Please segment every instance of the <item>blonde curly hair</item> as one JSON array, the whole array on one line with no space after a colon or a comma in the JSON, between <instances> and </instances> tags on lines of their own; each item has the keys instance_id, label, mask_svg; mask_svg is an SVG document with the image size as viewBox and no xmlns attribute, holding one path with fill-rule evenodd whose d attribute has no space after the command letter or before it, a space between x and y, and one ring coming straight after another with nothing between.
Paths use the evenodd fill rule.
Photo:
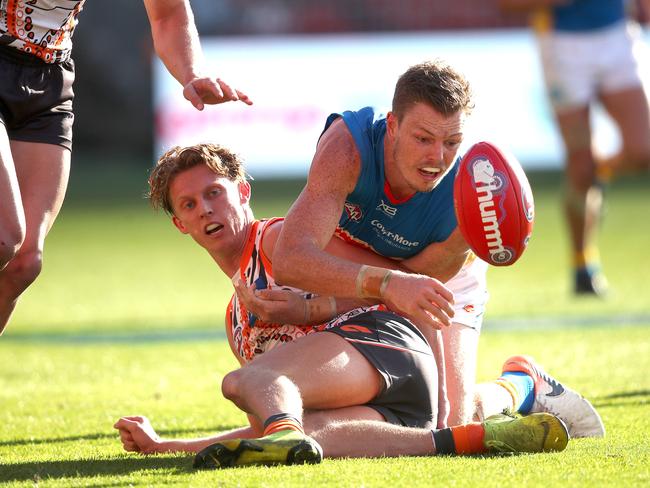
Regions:
<instances>
[{"instance_id":1,"label":"blonde curly hair","mask_svg":"<svg viewBox=\"0 0 650 488\"><path fill-rule=\"evenodd\" d=\"M148 179L149 189L147 196L153 208L157 210L162 209L170 215L175 214L169 197L169 187L174 177L184 171L203 164L210 168L217 175L222 176L236 182L244 182L247 178L242 161L239 156L225 147L210 143L203 143L185 147L177 146L173 147L161 156L152 170Z\"/></svg>"}]
</instances>

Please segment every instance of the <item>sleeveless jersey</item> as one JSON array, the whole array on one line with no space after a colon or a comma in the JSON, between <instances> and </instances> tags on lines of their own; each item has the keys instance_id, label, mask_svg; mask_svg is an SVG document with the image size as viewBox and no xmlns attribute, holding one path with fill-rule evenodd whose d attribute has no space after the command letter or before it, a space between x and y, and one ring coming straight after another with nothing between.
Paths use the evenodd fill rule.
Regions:
<instances>
[{"instance_id":1,"label":"sleeveless jersey","mask_svg":"<svg viewBox=\"0 0 650 488\"><path fill-rule=\"evenodd\" d=\"M533 24L540 32L552 30L563 32L581 32L590 31L607 27L623 21L626 17L626 0L575 0L566 4L538 9L533 18Z\"/></svg>"},{"instance_id":2,"label":"sleeveless jersey","mask_svg":"<svg viewBox=\"0 0 650 488\"><path fill-rule=\"evenodd\" d=\"M335 234L344 240L364 247L386 257L403 259L415 255L431 243L445 241L457 225L453 202L453 185L458 163L431 192L418 192L411 197L401 201L394 198L385 180L384 169L384 138L386 131L386 119L375 115L373 108L367 107L357 111L347 111L340 114L333 114L328 117L324 132L339 116L343 119L355 142L361 158L361 172L353 192L346 199L345 206Z\"/></svg>"},{"instance_id":3,"label":"sleeveless jersey","mask_svg":"<svg viewBox=\"0 0 650 488\"><path fill-rule=\"evenodd\" d=\"M263 322L249 312L234 293L227 308L226 317L226 326L230 329L234 348L242 359L247 362L251 360L257 355L310 333L334 327L345 321L365 312L376 310L383 311L387 310L383 304L358 308L340 315L323 324L301 325L284 324ZM232 278L233 283L240 280L248 286L255 284L257 289L277 289L288 290L301 294L306 298L310 298L316 295L291 287L278 285L272 275L272 264L268 257L264 254L262 244L265 232L270 225L283 220L281 217L267 220L255 221L252 227L251 234L243 252L238 272Z\"/></svg>"},{"instance_id":4,"label":"sleeveless jersey","mask_svg":"<svg viewBox=\"0 0 650 488\"><path fill-rule=\"evenodd\" d=\"M47 63L55 63L66 61L70 56L73 32L78 22L78 16L83 7L85 0L0 0L0 46L6 45L35 56Z\"/></svg>"}]
</instances>

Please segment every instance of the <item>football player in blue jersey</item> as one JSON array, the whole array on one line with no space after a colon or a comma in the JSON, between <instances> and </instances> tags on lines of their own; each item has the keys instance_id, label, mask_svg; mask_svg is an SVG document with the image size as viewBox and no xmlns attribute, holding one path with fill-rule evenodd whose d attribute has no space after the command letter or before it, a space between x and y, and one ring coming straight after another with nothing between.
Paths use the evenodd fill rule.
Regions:
<instances>
[{"instance_id":1,"label":"football player in blue jersey","mask_svg":"<svg viewBox=\"0 0 650 488\"><path fill-rule=\"evenodd\" d=\"M382 301L391 309L412 319L420 328L436 352L439 328L443 337L444 360L438 358L440 399L447 394L450 405L439 407L439 424L445 425L444 412L449 411L448 425L463 424L477 415L497 413L504 407L492 395L474 402L477 346L487 295L485 275L487 264L474 256L457 228L453 205L453 184L459 147L463 141L465 120L473 108L470 86L462 75L441 60L412 66L397 80L391 111L383 118L369 108L330 115L317 147L306 185L288 214L273 254L274 274L279 282L324 295L365 298ZM532 363L520 359L504 368L505 381L489 388L503 396L505 389L512 394L511 406L523 413L531 410L534 396L543 396L547 384ZM573 430L573 436L603 435L602 422L588 402L569 390L553 404L554 412L574 426L576 414L590 419L590 427ZM333 256L325 249L333 235L394 260L392 267L368 266ZM450 314L440 307L441 298L448 288L454 293L454 312ZM584 407L580 414L575 411L578 405ZM526 395L532 403L521 402Z\"/></svg>"},{"instance_id":2,"label":"football player in blue jersey","mask_svg":"<svg viewBox=\"0 0 650 488\"><path fill-rule=\"evenodd\" d=\"M632 3L625 0L499 0L504 9L528 10L533 13L532 24L536 31L546 86L566 152L566 176L565 211L573 254L573 285L575 294L605 296L608 286L601 269L596 240L602 205L602 185L618 173L650 169L650 107L639 73L638 58L645 46L641 43L638 26L626 18L626 10ZM610 158L599 157L592 148L591 111L596 103L601 103L619 129L622 144L619 153ZM642 0L647 16L650 16L650 0Z\"/></svg>"}]
</instances>

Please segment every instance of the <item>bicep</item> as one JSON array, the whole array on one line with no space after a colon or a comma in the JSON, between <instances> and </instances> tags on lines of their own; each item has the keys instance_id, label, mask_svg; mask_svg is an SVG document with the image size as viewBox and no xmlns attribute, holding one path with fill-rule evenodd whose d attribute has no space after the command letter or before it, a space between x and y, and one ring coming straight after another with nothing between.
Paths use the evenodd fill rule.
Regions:
<instances>
[{"instance_id":1,"label":"bicep","mask_svg":"<svg viewBox=\"0 0 650 488\"><path fill-rule=\"evenodd\" d=\"M280 242L285 243L289 242L314 244L323 250L332 235L340 218L347 195L354 189L360 170L360 157L353 140L343 121L338 119L320 139L308 176L307 184L287 214L280 237Z\"/></svg>"}]
</instances>

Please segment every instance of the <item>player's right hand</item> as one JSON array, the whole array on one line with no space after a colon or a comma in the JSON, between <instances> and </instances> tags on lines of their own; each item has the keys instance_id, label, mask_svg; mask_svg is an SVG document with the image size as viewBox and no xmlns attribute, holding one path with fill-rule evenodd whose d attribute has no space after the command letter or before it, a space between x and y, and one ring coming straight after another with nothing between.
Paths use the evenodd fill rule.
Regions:
<instances>
[{"instance_id":1,"label":"player's right hand","mask_svg":"<svg viewBox=\"0 0 650 488\"><path fill-rule=\"evenodd\" d=\"M147 417L140 416L126 416L121 418L112 426L119 431L121 441L125 451L134 452L139 452L143 454L152 454L158 452L158 448L161 442L161 440L151 425Z\"/></svg>"},{"instance_id":2,"label":"player's right hand","mask_svg":"<svg viewBox=\"0 0 650 488\"><path fill-rule=\"evenodd\" d=\"M408 317L417 325L429 326L438 329L451 325L451 319L455 314L452 306L454 302L453 293L439 281L428 276L406 273L399 271L392 271L392 275L382 298L385 304L391 309Z\"/></svg>"},{"instance_id":3,"label":"player's right hand","mask_svg":"<svg viewBox=\"0 0 650 488\"><path fill-rule=\"evenodd\" d=\"M301 325L305 323L306 313L306 299L301 295L292 291L283 289L263 289L257 290L254 284L249 287L239 280L234 285L237 295L248 311L257 317L262 321L268 323L275 323Z\"/></svg>"}]
</instances>

